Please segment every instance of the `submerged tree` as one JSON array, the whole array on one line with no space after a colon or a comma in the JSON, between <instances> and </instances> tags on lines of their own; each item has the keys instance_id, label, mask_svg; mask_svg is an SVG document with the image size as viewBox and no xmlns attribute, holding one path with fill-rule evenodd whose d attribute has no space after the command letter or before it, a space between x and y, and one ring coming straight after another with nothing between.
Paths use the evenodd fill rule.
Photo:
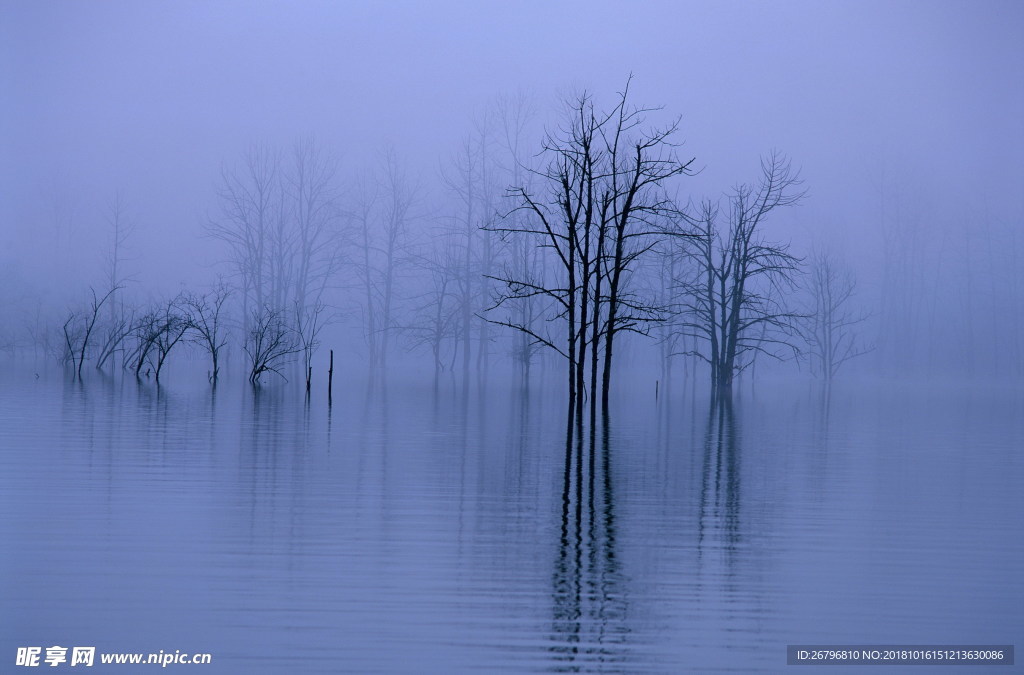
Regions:
<instances>
[{"instance_id":1,"label":"submerged tree","mask_svg":"<svg viewBox=\"0 0 1024 675\"><path fill-rule=\"evenodd\" d=\"M124 353L123 365L124 369L131 369L137 379L140 379L143 373L143 368L149 363L150 355L160 331L162 330L162 323L158 312L151 310L142 312L134 322L131 338L133 346Z\"/></svg>"},{"instance_id":2,"label":"submerged tree","mask_svg":"<svg viewBox=\"0 0 1024 675\"><path fill-rule=\"evenodd\" d=\"M414 262L422 270L424 291L412 299L418 302L411 317L411 323L399 327L412 348L427 347L431 353L435 387L442 371L452 368L461 343L459 339L460 297L457 286L461 271L462 257L451 236L439 237L428 256L418 257Z\"/></svg>"},{"instance_id":3,"label":"submerged tree","mask_svg":"<svg viewBox=\"0 0 1024 675\"><path fill-rule=\"evenodd\" d=\"M102 328L95 363L96 369L102 369L113 356L123 350L125 341L131 336L135 318L134 311L120 302L115 312L107 319Z\"/></svg>"},{"instance_id":4,"label":"submerged tree","mask_svg":"<svg viewBox=\"0 0 1024 675\"><path fill-rule=\"evenodd\" d=\"M542 297L550 301L553 310L546 318L549 325L562 325L561 337L524 322L514 313L493 321L528 335L534 343L548 347L567 359L570 406L581 423L588 372L592 418L598 394L607 407L616 337L623 332L645 333L650 322L661 319L660 309L629 286L632 271L665 232L661 220L676 211L664 188L673 177L687 174L693 160L681 161L674 151L678 121L661 128L644 128L645 116L653 110L629 105L628 85L609 112L598 111L589 95L583 94L567 105L565 127L548 135L542 148L549 164L535 173L539 187L514 186L509 194L516 204L512 212L525 217L505 222L493 228L508 237L527 236L547 252L555 273L548 279L517 275L511 267L494 279L502 286L493 309Z\"/></svg>"},{"instance_id":5,"label":"submerged tree","mask_svg":"<svg viewBox=\"0 0 1024 675\"><path fill-rule=\"evenodd\" d=\"M182 311L180 296L164 303L158 319L160 328L155 334L153 345L155 349L153 353L153 369L156 382L159 383L161 372L171 351L185 336L191 325L187 314Z\"/></svg>"},{"instance_id":6,"label":"submerged tree","mask_svg":"<svg viewBox=\"0 0 1024 675\"><path fill-rule=\"evenodd\" d=\"M337 161L311 138L302 138L293 145L291 165L284 174L285 188L294 254L291 264L291 296L288 300L297 308L295 329L314 311L319 317L324 290L341 266L342 231L340 227L340 208L336 185Z\"/></svg>"},{"instance_id":7,"label":"submerged tree","mask_svg":"<svg viewBox=\"0 0 1024 675\"><path fill-rule=\"evenodd\" d=\"M108 291L102 297L98 297L94 289L90 287L91 301L88 309L81 312L70 311L62 327L65 347L63 362L70 363L77 377L81 379L81 373L84 362L87 357L92 339L94 335L102 308L119 288L115 286Z\"/></svg>"},{"instance_id":8,"label":"submerged tree","mask_svg":"<svg viewBox=\"0 0 1024 675\"><path fill-rule=\"evenodd\" d=\"M243 322L266 307L283 316L292 316L296 304L301 310L294 317L305 314L320 301L323 292L340 268L342 239L341 214L336 185L337 165L333 158L313 140L307 138L296 141L287 157L274 148L258 145L251 147L239 165L223 169L218 192L221 214L207 223L207 234L227 245L229 264L241 298Z\"/></svg>"},{"instance_id":9,"label":"submerged tree","mask_svg":"<svg viewBox=\"0 0 1024 675\"><path fill-rule=\"evenodd\" d=\"M453 290L458 306L458 322L455 326L462 364L463 382L467 383L472 365L482 377L488 369L493 329L483 314L491 301L494 270L498 264L502 249L500 238L492 228L497 212L497 203L503 182L498 176L501 171L497 141L501 124L507 126L506 115L512 112L515 103L501 101L485 110L476 119L473 131L467 136L443 173L444 182L454 200L450 237L459 252L458 260L452 260L451 270L459 272L452 277L455 283Z\"/></svg>"},{"instance_id":10,"label":"submerged tree","mask_svg":"<svg viewBox=\"0 0 1024 675\"><path fill-rule=\"evenodd\" d=\"M106 304L106 317L97 328L99 332L98 352L95 361L96 368L101 369L118 353L123 350L125 340L130 336L134 319L134 310L126 307L120 293L130 279L125 273L125 255L128 242L136 227L134 222L128 215L125 201L120 192L116 192L106 205L105 219L110 227L109 247L105 259L107 286L113 290Z\"/></svg>"},{"instance_id":11,"label":"submerged tree","mask_svg":"<svg viewBox=\"0 0 1024 675\"><path fill-rule=\"evenodd\" d=\"M695 345L682 353L696 355L710 365L713 391L718 398L726 398L731 395L734 376L753 363L756 353L778 358L797 353L796 339L800 314L787 308L785 300L799 271L800 260L788 252L788 246L769 242L762 234L761 229L768 215L777 208L796 204L803 196L799 178L784 155L773 152L761 160L762 176L757 186L740 185L727 196L727 222L723 226L719 203L705 200L680 223L693 236L681 241L680 255L686 256L690 273L678 283L681 294L679 329L683 335L695 338Z\"/></svg>"},{"instance_id":12,"label":"submerged tree","mask_svg":"<svg viewBox=\"0 0 1024 675\"><path fill-rule=\"evenodd\" d=\"M385 367L397 325L398 305L401 295L399 287L404 273L403 263L407 263L409 258L409 226L414 217L414 209L419 199L419 187L409 176L393 151L388 150L384 156L379 177L371 177L360 182L355 210L357 244L361 250L355 255L355 270L360 288L364 330L369 354L370 371Z\"/></svg>"},{"instance_id":13,"label":"submerged tree","mask_svg":"<svg viewBox=\"0 0 1024 675\"><path fill-rule=\"evenodd\" d=\"M222 214L207 224L207 231L210 236L223 242L229 247L228 260L232 268L232 275L240 291L243 316L247 321L251 307L260 308L269 302L274 293L276 279L271 261L284 251L275 251L274 228L283 216L283 202L280 185L280 156L276 151L265 146L254 145L246 153L240 166L223 169L218 193Z\"/></svg>"},{"instance_id":14,"label":"submerged tree","mask_svg":"<svg viewBox=\"0 0 1024 675\"><path fill-rule=\"evenodd\" d=\"M254 311L251 318L250 328L243 347L249 363L249 382L256 387L264 373L271 372L285 378L280 370L299 349L295 339L294 331L290 328L285 316L269 307L265 306Z\"/></svg>"},{"instance_id":15,"label":"submerged tree","mask_svg":"<svg viewBox=\"0 0 1024 675\"><path fill-rule=\"evenodd\" d=\"M302 352L303 360L303 374L305 378L305 387L308 396L311 389L312 367L313 356L320 345L320 334L325 325L324 314L327 306L318 298L312 305L303 305L297 300L295 304L294 332L297 350Z\"/></svg>"},{"instance_id":16,"label":"submerged tree","mask_svg":"<svg viewBox=\"0 0 1024 675\"><path fill-rule=\"evenodd\" d=\"M158 306L141 313L134 323L132 334L135 343L125 354L123 367L132 369L137 380L144 375L154 374L157 382L171 350L184 338L191 325L188 315L184 308L182 296L178 296Z\"/></svg>"},{"instance_id":17,"label":"submerged tree","mask_svg":"<svg viewBox=\"0 0 1024 675\"><path fill-rule=\"evenodd\" d=\"M230 289L221 282L206 294L186 293L182 298L182 307L187 313L193 342L199 345L209 354L211 361L210 382L216 385L220 370L220 353L227 343L225 305L231 294Z\"/></svg>"},{"instance_id":18,"label":"submerged tree","mask_svg":"<svg viewBox=\"0 0 1024 675\"><path fill-rule=\"evenodd\" d=\"M841 366L848 361L871 351L873 347L860 342L855 327L867 319L868 315L858 311L852 306L856 288L856 280L851 271L840 264L832 254L818 250L812 256L810 264L810 303L804 321L805 334L812 371L827 382L831 381Z\"/></svg>"},{"instance_id":19,"label":"submerged tree","mask_svg":"<svg viewBox=\"0 0 1024 675\"><path fill-rule=\"evenodd\" d=\"M496 106L501 152L497 163L504 183L525 188L529 192L534 191L530 181L536 173L531 170L531 159L525 149L535 114L530 98L520 95L499 99ZM539 297L519 299L510 310L512 320L517 324L526 327L528 331L515 331L510 355L524 385L529 382L535 357L543 348L529 333L541 330L539 324L546 312L549 299ZM504 267L503 277L527 280L535 286L544 286L547 271L544 249L525 236L509 236L501 249L501 262ZM530 219L524 212L513 212L504 218L503 227L517 231ZM494 289L490 286L481 309L486 310L492 300ZM484 274L494 274L489 267Z\"/></svg>"},{"instance_id":20,"label":"submerged tree","mask_svg":"<svg viewBox=\"0 0 1024 675\"><path fill-rule=\"evenodd\" d=\"M115 321L120 308L117 298L117 291L123 288L128 280L124 269L126 244L135 230L136 225L128 215L125 201L120 192L116 192L112 199L107 203L105 218L111 229L110 236L110 246L106 256L106 271L108 287L115 290L108 305L111 320Z\"/></svg>"}]
</instances>

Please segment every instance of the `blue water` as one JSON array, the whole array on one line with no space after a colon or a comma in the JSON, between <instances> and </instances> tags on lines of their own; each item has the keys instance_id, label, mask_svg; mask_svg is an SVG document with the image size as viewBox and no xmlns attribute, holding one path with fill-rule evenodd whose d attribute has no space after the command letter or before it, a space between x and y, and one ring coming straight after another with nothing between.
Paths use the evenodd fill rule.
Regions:
<instances>
[{"instance_id":1,"label":"blue water","mask_svg":"<svg viewBox=\"0 0 1024 675\"><path fill-rule=\"evenodd\" d=\"M268 386L258 394L228 379L213 394L202 378L170 377L163 387L88 375L84 382L11 370L0 381L0 662L13 666L17 646L95 646L98 652L208 652L212 664L170 666L168 670L211 673L536 672L785 672L786 644L1024 644L1024 394L1019 390L936 384L838 385L827 402L810 386L761 384L741 394L731 410L714 410L699 396L623 384L605 433L566 448L564 412L557 390L495 382L463 392L451 383L392 382L387 388L360 383L336 390L331 408L317 395L308 404L294 386ZM1014 668L946 667L943 672L1012 672ZM131 667L96 665L87 672L136 672Z\"/></svg>"}]
</instances>

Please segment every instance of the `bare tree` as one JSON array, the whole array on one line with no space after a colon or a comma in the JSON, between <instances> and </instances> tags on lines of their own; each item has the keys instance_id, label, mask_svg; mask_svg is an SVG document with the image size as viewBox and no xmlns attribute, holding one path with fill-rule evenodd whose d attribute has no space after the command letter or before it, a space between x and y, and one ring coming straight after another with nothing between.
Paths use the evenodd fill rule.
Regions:
<instances>
[{"instance_id":1,"label":"bare tree","mask_svg":"<svg viewBox=\"0 0 1024 675\"><path fill-rule=\"evenodd\" d=\"M155 348L153 365L155 380L159 384L161 372L171 351L185 336L191 325L187 314L181 311L182 302L180 296L165 302L158 320L159 329L155 333L153 344Z\"/></svg>"},{"instance_id":2,"label":"bare tree","mask_svg":"<svg viewBox=\"0 0 1024 675\"><path fill-rule=\"evenodd\" d=\"M609 393L614 341L619 332L645 333L650 322L662 320L664 308L642 299L629 290L627 283L636 263L655 247L665 232L665 219L677 216L676 204L665 192L665 184L672 178L689 174L694 158L682 162L675 153L676 144L673 139L678 129L678 120L662 129L641 130L647 110L627 107L628 86L629 82L610 118L615 123L601 129L602 142L609 159L609 174L606 180L606 191L600 201L602 228L609 231L603 236L599 230L599 255L604 252L602 244L606 244L608 255L599 261L608 280L602 384L602 402L606 407ZM595 307L592 384L596 397L597 339L598 307ZM597 300L602 297L598 285ZM596 276L599 285L601 274Z\"/></svg>"},{"instance_id":3,"label":"bare tree","mask_svg":"<svg viewBox=\"0 0 1024 675\"><path fill-rule=\"evenodd\" d=\"M62 363L70 363L77 377L81 378L81 371L87 358L91 356L97 369L102 369L111 357L121 349L124 341L131 332L132 316L117 299L118 293L123 289L125 280L121 267L124 246L134 227L125 214L125 207L121 197L118 193L107 206L106 218L112 229L111 244L106 260L108 289L102 297L98 297L94 288L90 286L91 302L86 309L79 311L74 310L69 312L62 326L63 348L60 359ZM101 317L103 307L107 309L105 318Z\"/></svg>"},{"instance_id":4,"label":"bare tree","mask_svg":"<svg viewBox=\"0 0 1024 675\"><path fill-rule=\"evenodd\" d=\"M62 359L66 364L69 360L77 377L81 379L81 371L88 352L101 310L118 288L114 287L108 291L102 297L98 297L94 289L90 286L91 300L89 307L81 312L69 312L68 316L63 325L63 333L65 340L65 353Z\"/></svg>"},{"instance_id":5,"label":"bare tree","mask_svg":"<svg viewBox=\"0 0 1024 675\"><path fill-rule=\"evenodd\" d=\"M102 369L105 365L114 355L123 350L125 341L131 336L134 323L134 311L126 306L121 302L114 313L109 317L102 328L101 339L98 343L99 349L96 359L96 369Z\"/></svg>"},{"instance_id":6,"label":"bare tree","mask_svg":"<svg viewBox=\"0 0 1024 675\"><path fill-rule=\"evenodd\" d=\"M498 158L497 164L507 185L520 186L533 193L530 181L536 174L532 169L525 148L528 133L535 115L532 103L525 95L512 96L497 100L496 108L502 152ZM523 279L536 286L544 286L548 265L543 250L526 236L507 236L501 251L505 269L501 277ZM535 355L543 348L526 331L515 331L511 354L524 384L528 384ZM537 296L519 300L511 309L513 321L533 332L542 330L538 323L547 312L544 298ZM503 225L512 231L522 229L528 219L522 211L515 211L505 217ZM494 289L489 287L482 308L485 312L492 300ZM486 275L498 273L489 267L481 271Z\"/></svg>"},{"instance_id":7,"label":"bare tree","mask_svg":"<svg viewBox=\"0 0 1024 675\"><path fill-rule=\"evenodd\" d=\"M141 378L145 367L147 378L152 371L158 383L163 368L171 351L186 335L191 326L189 315L186 310L183 296L178 296L139 314L133 326L131 333L134 343L131 349L126 352L123 365L132 369L137 379Z\"/></svg>"},{"instance_id":8,"label":"bare tree","mask_svg":"<svg viewBox=\"0 0 1024 675\"><path fill-rule=\"evenodd\" d=\"M516 329L511 351L513 361L518 368L523 384L528 383L536 356L546 345L532 336L543 331L546 317L559 314L551 299L543 294L516 298L514 306L510 308L509 323L516 327L521 326L526 330ZM549 277L547 260L544 249L535 245L524 236L510 237L504 270L495 277L522 280L531 287L542 288L548 284Z\"/></svg>"},{"instance_id":9,"label":"bare tree","mask_svg":"<svg viewBox=\"0 0 1024 675\"><path fill-rule=\"evenodd\" d=\"M324 294L341 267L343 232L337 185L337 161L312 138L302 138L294 143L290 154L284 156L276 150L256 145L247 152L240 166L222 171L220 191L221 215L207 224L207 233L229 245L229 258L241 297L244 335L252 335L249 320L270 310L276 317L291 319L290 332L297 335L308 332L311 319L319 328L325 305ZM315 341L306 346L314 349Z\"/></svg>"},{"instance_id":10,"label":"bare tree","mask_svg":"<svg viewBox=\"0 0 1024 675\"><path fill-rule=\"evenodd\" d=\"M659 355L660 381L668 384L671 380L674 357L680 352L680 343L683 338L676 323L672 318L678 311L679 307L676 296L677 292L676 283L681 276L685 257L678 255L679 243L670 238L666 238L657 249L657 256L648 272L653 287L652 292L656 305L669 312L669 320L657 323L656 334Z\"/></svg>"},{"instance_id":11,"label":"bare tree","mask_svg":"<svg viewBox=\"0 0 1024 675\"><path fill-rule=\"evenodd\" d=\"M789 253L787 245L770 243L762 236L761 229L768 215L777 208L797 203L805 194L798 189L800 181L787 159L779 153L772 153L761 160L762 175L758 186L740 185L727 196L727 225L721 224L719 203L707 200L689 212L684 220L676 222L692 236L680 240L692 272L678 283L682 293L680 329L683 335L695 338L695 345L682 353L695 355L710 364L713 390L718 398L730 397L735 375L753 362L751 351L777 358L798 353L795 338L800 314L788 309L783 302L799 270L800 260Z\"/></svg>"},{"instance_id":12,"label":"bare tree","mask_svg":"<svg viewBox=\"0 0 1024 675\"><path fill-rule=\"evenodd\" d=\"M413 205L418 189L407 178L405 172L391 151L385 157L383 219L383 254L381 314L381 366L385 368L394 321L396 290L400 264L405 251L407 231Z\"/></svg>"},{"instance_id":13,"label":"bare tree","mask_svg":"<svg viewBox=\"0 0 1024 675\"><path fill-rule=\"evenodd\" d=\"M868 318L868 314L856 311L853 305L856 288L856 281L852 271L840 264L832 254L818 250L812 254L810 265L810 303L804 321L805 334L812 371L827 382L831 382L840 367L849 360L870 352L874 346L862 344L855 328Z\"/></svg>"},{"instance_id":14,"label":"bare tree","mask_svg":"<svg viewBox=\"0 0 1024 675\"><path fill-rule=\"evenodd\" d=\"M287 364L289 357L299 351L294 333L282 313L269 307L265 306L253 311L249 330L243 348L248 358L250 368L249 381L254 386L258 386L263 373L272 372L287 380L280 370Z\"/></svg>"},{"instance_id":15,"label":"bare tree","mask_svg":"<svg viewBox=\"0 0 1024 675\"><path fill-rule=\"evenodd\" d=\"M150 309L140 313L134 323L132 331L133 344L130 350L125 352L123 364L125 368L131 368L136 378L140 379L147 364L151 367L146 372L147 378L152 368L151 356L157 340L164 329L164 321L159 309Z\"/></svg>"},{"instance_id":16,"label":"bare tree","mask_svg":"<svg viewBox=\"0 0 1024 675\"><path fill-rule=\"evenodd\" d=\"M219 376L221 351L227 343L225 305L231 294L231 290L222 281L206 294L187 293L182 296L181 304L188 317L188 323L193 335L193 341L201 346L209 354L211 362L210 380L215 386Z\"/></svg>"},{"instance_id":17,"label":"bare tree","mask_svg":"<svg viewBox=\"0 0 1024 675\"><path fill-rule=\"evenodd\" d=\"M77 347L78 343L81 338L81 334L78 329L77 315L74 311L70 311L62 327L62 332L64 339L64 347L60 354L60 361L62 365L66 365L70 363L72 371L77 373Z\"/></svg>"},{"instance_id":18,"label":"bare tree","mask_svg":"<svg viewBox=\"0 0 1024 675\"><path fill-rule=\"evenodd\" d=\"M635 267L665 233L660 221L676 211L664 188L672 178L687 174L693 160L681 161L676 154L673 139L678 129L678 121L662 128L644 129L645 117L653 110L629 105L627 85L610 112L599 112L585 93L568 104L565 127L547 137L542 150L550 162L536 173L542 192L518 186L511 190L516 212L528 216L523 223L505 222L494 228L508 236L533 237L554 261L555 277L550 283L506 274L495 278L503 287L493 308L542 297L550 301L556 312L546 319L559 322L566 330L562 338L537 330L512 316L494 322L529 335L534 343L549 347L567 359L570 406L575 405L577 422L581 424L588 369L590 375L591 415L593 419L598 392L606 408L610 391L615 339L620 332L645 332L649 323L661 319L657 308L628 285Z\"/></svg>"},{"instance_id":19,"label":"bare tree","mask_svg":"<svg viewBox=\"0 0 1024 675\"><path fill-rule=\"evenodd\" d=\"M125 275L124 266L127 241L135 231L136 225L128 215L125 201L120 192L116 192L107 204L105 216L110 228L110 244L107 254L107 278L108 288L122 289L128 280ZM117 322L120 307L115 292L108 304L108 309L111 322Z\"/></svg>"},{"instance_id":20,"label":"bare tree","mask_svg":"<svg viewBox=\"0 0 1024 675\"><path fill-rule=\"evenodd\" d=\"M445 370L446 355L453 362L462 342L459 327L461 316L461 296L458 289L458 281L463 272L461 252L451 237L439 237L429 255L416 258L414 263L424 272L423 284L425 290L413 299L419 303L414 310L410 324L401 326L402 333L406 335L412 348L427 347L431 353L434 370L434 383L438 382L441 372Z\"/></svg>"},{"instance_id":21,"label":"bare tree","mask_svg":"<svg viewBox=\"0 0 1024 675\"><path fill-rule=\"evenodd\" d=\"M374 218L380 185L375 181L362 177L358 184L354 215L356 223L356 236L360 250L357 263L354 267L361 288L363 316L362 320L369 358L369 365L371 372L375 372L379 364L381 331L378 304L381 291L376 263L376 259L379 249L376 244L375 223Z\"/></svg>"},{"instance_id":22,"label":"bare tree","mask_svg":"<svg viewBox=\"0 0 1024 675\"><path fill-rule=\"evenodd\" d=\"M472 350L472 328L474 313L474 291L478 274L475 270L475 261L478 233L480 226L480 192L484 189L480 183L486 142L483 133L467 138L452 163L454 176L444 178L447 186L459 199L461 212L455 219L462 237L461 248L460 273L455 277L460 315L459 328L459 339L461 344L463 378L468 377Z\"/></svg>"},{"instance_id":23,"label":"bare tree","mask_svg":"<svg viewBox=\"0 0 1024 675\"><path fill-rule=\"evenodd\" d=\"M290 243L281 236L284 213L284 205L280 177L280 154L267 146L254 145L246 153L240 166L222 169L221 182L218 192L221 206L220 217L210 220L206 227L210 236L225 243L229 250L229 262L240 291L243 315L246 321L251 316L250 307L260 309L282 294L279 290L283 283L285 249Z\"/></svg>"},{"instance_id":24,"label":"bare tree","mask_svg":"<svg viewBox=\"0 0 1024 675\"><path fill-rule=\"evenodd\" d=\"M403 263L410 259L409 225L414 216L413 209L419 198L419 189L409 178L392 150L385 153L379 178L368 181L361 186L359 202L356 209L357 237L360 247L356 269L363 296L364 327L370 355L370 369L385 368L397 322L399 287L403 273Z\"/></svg>"},{"instance_id":25,"label":"bare tree","mask_svg":"<svg viewBox=\"0 0 1024 675\"><path fill-rule=\"evenodd\" d=\"M296 257L293 302L305 310L307 303L316 304L319 300L309 301L310 296L315 295L336 272L340 262L339 249L340 239L338 225L340 214L335 185L337 163L311 138L305 138L295 142L292 154L293 160L290 172L286 174L286 193L291 204L291 219L294 224Z\"/></svg>"},{"instance_id":26,"label":"bare tree","mask_svg":"<svg viewBox=\"0 0 1024 675\"><path fill-rule=\"evenodd\" d=\"M324 318L325 304L318 299L311 305L303 305L296 299L295 306L295 337L297 341L297 345L303 356L303 372L305 379L307 395L311 390L312 362L313 357L320 344L319 336L325 324Z\"/></svg>"},{"instance_id":27,"label":"bare tree","mask_svg":"<svg viewBox=\"0 0 1024 675\"><path fill-rule=\"evenodd\" d=\"M484 110L475 121L473 130L465 139L443 174L445 185L456 200L452 232L461 251L460 274L456 277L460 316L458 326L464 383L474 362L474 331L476 336L475 368L482 376L488 371L491 348L491 325L483 314L491 300L494 275L501 253L501 239L491 227L497 217L498 175L502 170L497 161L498 121L503 124L507 139L521 131L513 126L524 121L514 118L515 113L526 115L520 102L503 101Z\"/></svg>"},{"instance_id":28,"label":"bare tree","mask_svg":"<svg viewBox=\"0 0 1024 675\"><path fill-rule=\"evenodd\" d=\"M311 385L311 364L313 356L320 343L319 336L325 324L327 306L323 299L327 289L341 267L343 234L341 227L341 214L336 185L337 162L310 137L295 142L291 170L286 175L286 193L290 206L290 220L294 231L295 251L293 287L291 305L294 311L294 331L302 349L307 393Z\"/></svg>"}]
</instances>

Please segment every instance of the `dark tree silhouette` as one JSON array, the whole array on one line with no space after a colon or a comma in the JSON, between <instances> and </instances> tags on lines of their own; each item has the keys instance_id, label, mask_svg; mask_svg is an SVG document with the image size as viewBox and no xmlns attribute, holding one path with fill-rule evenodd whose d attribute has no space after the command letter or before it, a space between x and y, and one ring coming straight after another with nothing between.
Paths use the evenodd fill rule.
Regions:
<instances>
[{"instance_id":1,"label":"dark tree silhouette","mask_svg":"<svg viewBox=\"0 0 1024 675\"><path fill-rule=\"evenodd\" d=\"M285 379L280 370L288 361L290 356L298 352L299 348L296 342L294 333L281 313L265 306L253 312L248 333L243 348L248 358L249 367L249 382L257 387L263 374L269 372L275 373Z\"/></svg>"},{"instance_id":2,"label":"dark tree silhouette","mask_svg":"<svg viewBox=\"0 0 1024 675\"><path fill-rule=\"evenodd\" d=\"M200 346L209 354L211 361L210 382L216 385L220 370L220 353L227 343L225 305L232 291L221 282L206 294L186 293L182 298L182 309L187 312L189 325L192 333L192 341Z\"/></svg>"},{"instance_id":3,"label":"dark tree silhouette","mask_svg":"<svg viewBox=\"0 0 1024 675\"><path fill-rule=\"evenodd\" d=\"M100 342L97 343L99 347L95 360L96 369L101 369L114 355L123 350L124 342L131 336L134 324L134 311L120 302L114 313L110 315L102 329ZM112 300L109 304L113 305Z\"/></svg>"},{"instance_id":4,"label":"dark tree silhouette","mask_svg":"<svg viewBox=\"0 0 1024 675\"><path fill-rule=\"evenodd\" d=\"M132 335L135 344L125 353L124 366L132 369L137 380L144 374L148 377L151 371L158 382L162 370L171 351L185 336L191 326L188 315L183 308L182 296L178 296L168 301L160 306L141 313L133 325ZM143 368L148 369L143 374Z\"/></svg>"},{"instance_id":5,"label":"dark tree silhouette","mask_svg":"<svg viewBox=\"0 0 1024 675\"><path fill-rule=\"evenodd\" d=\"M159 383L161 372L171 351L185 336L190 327L189 316L181 310L181 300L180 296L165 303L159 316L159 324L160 328L155 334L153 345L155 349L151 356L155 359L152 363L156 382Z\"/></svg>"},{"instance_id":6,"label":"dark tree silhouette","mask_svg":"<svg viewBox=\"0 0 1024 675\"><path fill-rule=\"evenodd\" d=\"M493 228L507 237L528 236L546 251L555 271L551 280L518 275L511 269L494 278L502 287L492 309L545 297L555 310L547 317L549 325L560 324L565 331L561 337L523 321L510 311L508 318L493 321L529 335L533 343L551 348L567 360L570 407L575 406L577 422L581 422L589 369L592 419L598 395L607 407L616 337L622 332L646 333L648 324L662 317L655 304L640 297L628 284L634 268L664 234L660 221L675 211L674 202L666 196L665 186L672 178L688 173L693 160L681 161L675 152L678 121L662 128L644 129L645 116L653 110L629 105L628 85L609 112L600 112L585 92L567 105L565 126L546 137L542 152L549 159L546 168L532 172L540 185L535 189L518 185L509 191L516 205L511 213L524 217L506 221Z\"/></svg>"},{"instance_id":7,"label":"dark tree silhouette","mask_svg":"<svg viewBox=\"0 0 1024 675\"><path fill-rule=\"evenodd\" d=\"M98 297L94 289L90 286L91 301L87 310L80 312L70 311L63 325L63 333L65 341L65 352L63 358L64 363L70 361L76 376L80 379L83 365L88 353L90 343L97 325L101 309L119 288L115 286L108 291L102 297Z\"/></svg>"},{"instance_id":8,"label":"dark tree silhouette","mask_svg":"<svg viewBox=\"0 0 1024 675\"><path fill-rule=\"evenodd\" d=\"M690 273L677 284L681 292L679 328L683 335L696 338L695 346L681 353L696 355L710 365L713 391L718 399L730 396L735 375L753 363L753 357L758 353L777 358L797 354L796 338L801 314L787 309L784 301L799 271L800 260L788 252L788 245L769 243L760 232L768 215L777 208L796 204L806 194L799 190L800 181L787 159L779 153L772 153L761 160L762 176L756 187L741 184L727 196L727 224L723 226L718 202L704 201L676 224L692 236L680 240L681 254L687 257Z\"/></svg>"}]
</instances>

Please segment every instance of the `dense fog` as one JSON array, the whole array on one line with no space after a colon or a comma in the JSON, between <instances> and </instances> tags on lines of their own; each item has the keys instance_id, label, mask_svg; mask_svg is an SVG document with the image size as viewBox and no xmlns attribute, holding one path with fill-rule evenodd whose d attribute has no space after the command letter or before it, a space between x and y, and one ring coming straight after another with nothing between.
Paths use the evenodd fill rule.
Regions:
<instances>
[{"instance_id":1,"label":"dense fog","mask_svg":"<svg viewBox=\"0 0 1024 675\"><path fill-rule=\"evenodd\" d=\"M692 376L722 384L768 371L829 380L858 375L1024 378L1024 45L1024 8L1017 2L955 3L519 3L304 3L3 2L0 24L2 158L0 220L0 350L36 368L170 378L222 372L264 384L326 375L330 349L339 370L443 375L562 373L570 360L569 386L596 393L626 368L665 382Z\"/></svg>"}]
</instances>

